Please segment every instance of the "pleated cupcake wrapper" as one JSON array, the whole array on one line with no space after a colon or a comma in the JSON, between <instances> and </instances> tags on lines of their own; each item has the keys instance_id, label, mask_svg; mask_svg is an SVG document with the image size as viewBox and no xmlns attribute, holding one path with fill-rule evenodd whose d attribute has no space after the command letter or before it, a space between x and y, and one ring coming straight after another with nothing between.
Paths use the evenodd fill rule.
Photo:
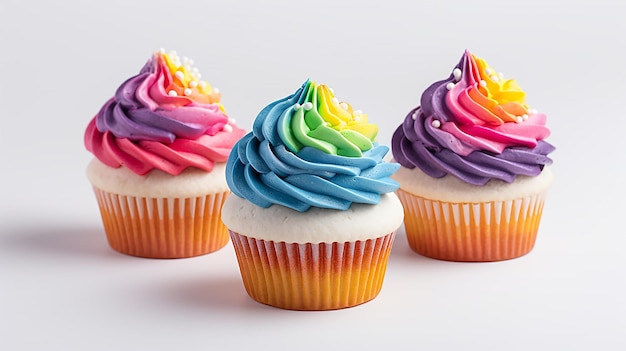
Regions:
<instances>
[{"instance_id":1,"label":"pleated cupcake wrapper","mask_svg":"<svg viewBox=\"0 0 626 351\"><path fill-rule=\"evenodd\" d=\"M388 260L394 238L395 232L380 238L362 241L339 243L302 244L268 241L251 238L231 231L230 234L239 264L243 282L246 290L253 299L261 303L285 309L302 310L329 310L349 307L361 304L375 298L381 290Z\"/></svg>"},{"instance_id":2,"label":"pleated cupcake wrapper","mask_svg":"<svg viewBox=\"0 0 626 351\"><path fill-rule=\"evenodd\" d=\"M546 196L545 192L535 195L508 201L497 201L477 203L453 203L430 200L399 189L397 194L405 209L405 231L410 246L416 253L433 258L454 261L497 261L515 258L526 254L531 251L535 243Z\"/></svg>"},{"instance_id":3,"label":"pleated cupcake wrapper","mask_svg":"<svg viewBox=\"0 0 626 351\"><path fill-rule=\"evenodd\" d=\"M98 202L108 242L113 249L122 253L134 256L153 258L178 258L191 257L213 252L225 246L229 239L228 231L221 220L221 208L229 192L210 194L206 196L187 198L152 198L127 196L106 192L94 187L94 191Z\"/></svg>"}]
</instances>

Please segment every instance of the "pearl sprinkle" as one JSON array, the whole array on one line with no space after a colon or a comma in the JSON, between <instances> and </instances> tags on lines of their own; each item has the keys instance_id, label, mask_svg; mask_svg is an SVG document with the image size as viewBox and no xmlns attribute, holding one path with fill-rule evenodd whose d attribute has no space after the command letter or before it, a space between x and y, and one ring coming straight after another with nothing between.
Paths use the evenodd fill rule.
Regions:
<instances>
[{"instance_id":1,"label":"pearl sprinkle","mask_svg":"<svg viewBox=\"0 0 626 351\"><path fill-rule=\"evenodd\" d=\"M200 73L198 68L193 66L194 60L187 57L182 57L178 56L177 52L172 50L168 52L162 48L158 50L159 54L167 56L172 66L168 67L171 69L171 74L175 77L177 86L183 91L180 95L192 96L196 87L201 93L205 94L208 87L208 83L201 80L202 75ZM169 96L178 96L178 93L174 90L167 91ZM216 94L219 92L217 89L212 89L214 90L208 93Z\"/></svg>"},{"instance_id":2,"label":"pearl sprinkle","mask_svg":"<svg viewBox=\"0 0 626 351\"><path fill-rule=\"evenodd\" d=\"M459 81L460 80L462 76L462 72L459 68L455 68L453 71L453 74L455 81Z\"/></svg>"}]
</instances>

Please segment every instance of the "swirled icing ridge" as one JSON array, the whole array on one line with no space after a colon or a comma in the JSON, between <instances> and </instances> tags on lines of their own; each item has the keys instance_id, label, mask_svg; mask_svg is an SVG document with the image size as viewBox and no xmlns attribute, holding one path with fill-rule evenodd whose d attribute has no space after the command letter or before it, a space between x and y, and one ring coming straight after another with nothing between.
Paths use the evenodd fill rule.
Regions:
<instances>
[{"instance_id":1,"label":"swirled icing ridge","mask_svg":"<svg viewBox=\"0 0 626 351\"><path fill-rule=\"evenodd\" d=\"M346 210L354 203L377 204L381 195L396 190L399 184L388 177L399 168L398 164L381 162L388 149L374 142L378 127L367 122L367 116L361 113L355 113L347 103L340 103L335 100L331 89L307 80L294 94L266 106L255 119L253 129L236 144L227 162L226 179L233 193L261 207L267 207L277 204L302 212L314 207Z\"/></svg>"},{"instance_id":2,"label":"swirled icing ridge","mask_svg":"<svg viewBox=\"0 0 626 351\"><path fill-rule=\"evenodd\" d=\"M392 137L392 152L395 160L405 167L410 168L418 167L428 175L438 178L450 174L470 184L484 185L491 179L499 179L511 183L517 175L537 176L545 166L553 161L547 156L555 147L543 140L551 134L545 126L547 116L529 108L525 101L525 94L515 81L495 72L485 61L466 51L448 78L434 83L423 92L419 106L410 111Z\"/></svg>"},{"instance_id":3,"label":"swirled icing ridge","mask_svg":"<svg viewBox=\"0 0 626 351\"><path fill-rule=\"evenodd\" d=\"M193 62L186 57L182 63L176 53L156 52L135 77L131 77L118 88L115 94L89 123L84 136L84 142L87 149L104 164L114 168L125 167L138 174L143 175L153 169L159 169L175 176L188 167L194 167L207 171L211 171L215 162L225 162L231 149L237 140L243 136L245 132L236 126L233 120L228 118L220 101L221 96L218 90L211 87L206 81L202 81L199 71L191 66Z\"/></svg>"}]
</instances>

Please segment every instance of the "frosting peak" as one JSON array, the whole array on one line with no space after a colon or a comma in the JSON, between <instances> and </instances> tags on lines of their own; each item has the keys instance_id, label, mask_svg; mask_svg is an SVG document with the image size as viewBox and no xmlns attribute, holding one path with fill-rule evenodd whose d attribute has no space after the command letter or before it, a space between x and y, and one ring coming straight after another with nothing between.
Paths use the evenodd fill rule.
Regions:
<instances>
[{"instance_id":1,"label":"frosting peak","mask_svg":"<svg viewBox=\"0 0 626 351\"><path fill-rule=\"evenodd\" d=\"M324 85L320 85L308 80L293 94L266 106L259 114L253 125L254 135L258 138L266 138L273 146L283 142L287 149L293 152L297 152L306 146L314 148L330 154L352 157L360 157L363 151L371 150L378 131L378 126L368 123L367 115L358 110L353 110L351 105L335 98L333 90Z\"/></svg>"},{"instance_id":2,"label":"frosting peak","mask_svg":"<svg viewBox=\"0 0 626 351\"><path fill-rule=\"evenodd\" d=\"M256 117L252 131L239 141L228 159L226 172L228 184L233 193L261 207L267 207L277 204L302 212L312 207L346 210L353 203L377 204L381 194L395 191L400 185L388 177L399 168L399 164L382 162L389 148L376 144L375 139L378 129L376 125L369 123L365 114L353 110L350 105L335 99L332 89L307 80L295 93L266 106Z\"/></svg>"},{"instance_id":3,"label":"frosting peak","mask_svg":"<svg viewBox=\"0 0 626 351\"><path fill-rule=\"evenodd\" d=\"M421 105L412 110L394 134L392 142L394 159L407 168L418 167L427 174L438 178L450 173L470 184L483 185L491 179L500 179L511 183L518 174L534 176L539 174L545 164L552 163L547 154L553 151L554 147L543 140L551 134L545 126L547 116L527 107L525 93L514 80L508 79L487 64L484 60L466 51L447 78L434 83L425 90L421 97Z\"/></svg>"},{"instance_id":4,"label":"frosting peak","mask_svg":"<svg viewBox=\"0 0 626 351\"><path fill-rule=\"evenodd\" d=\"M244 134L225 113L224 109L220 102L221 94L206 81L201 80L201 75L197 68L193 67L193 61L185 57L182 61L175 51L168 53L162 50L153 54L137 75L126 80L116 91L114 97L108 100L89 124L85 133L85 147L107 166L117 168L123 165L138 174L142 175L155 168L176 175L188 167L194 167L207 171L212 170L214 162L225 162L232 146Z\"/></svg>"}]
</instances>

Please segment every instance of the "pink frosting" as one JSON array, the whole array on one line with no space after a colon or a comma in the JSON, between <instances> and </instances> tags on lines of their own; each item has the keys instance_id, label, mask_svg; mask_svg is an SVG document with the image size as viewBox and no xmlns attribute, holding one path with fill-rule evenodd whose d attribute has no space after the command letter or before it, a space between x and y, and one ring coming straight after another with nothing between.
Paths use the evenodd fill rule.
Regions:
<instances>
[{"instance_id":1,"label":"pink frosting","mask_svg":"<svg viewBox=\"0 0 626 351\"><path fill-rule=\"evenodd\" d=\"M162 53L155 53L138 75L130 78L119 87L114 97L107 101L96 116L89 123L84 135L84 145L101 162L111 167L118 168L123 166L140 175L144 175L155 168L173 175L179 174L188 167L194 167L208 172L212 170L215 162L225 162L234 144L245 134L244 130L237 127L232 119L228 118L219 102L220 94L205 82L198 82L193 74L184 66L178 65L169 55Z\"/></svg>"},{"instance_id":2,"label":"pink frosting","mask_svg":"<svg viewBox=\"0 0 626 351\"><path fill-rule=\"evenodd\" d=\"M95 119L92 119L87 128L85 135L85 144L87 149L93 153L95 157L103 163L114 168L125 167L137 174L144 175L155 168L173 175L179 174L188 167L195 167L208 172L212 170L215 162L225 162L234 144L245 134L244 130L234 126L232 132L220 132L213 136L203 135L194 140L177 138L171 143L167 143L155 141L132 141L127 138L118 138L108 131L101 133L95 126Z\"/></svg>"}]
</instances>

